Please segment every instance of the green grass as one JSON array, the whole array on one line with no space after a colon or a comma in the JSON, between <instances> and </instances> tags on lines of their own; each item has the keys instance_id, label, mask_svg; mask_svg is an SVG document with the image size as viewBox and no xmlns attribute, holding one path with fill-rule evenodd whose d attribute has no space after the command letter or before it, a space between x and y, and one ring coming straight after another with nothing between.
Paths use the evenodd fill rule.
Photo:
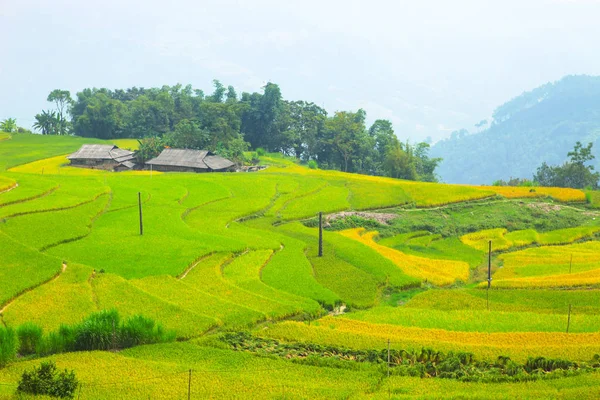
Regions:
<instances>
[{"instance_id":1,"label":"green grass","mask_svg":"<svg viewBox=\"0 0 600 400\"><path fill-rule=\"evenodd\" d=\"M359 210L397 206L409 203L411 199L402 188L400 185L383 184L375 182L361 180L349 181L347 185L350 191L349 203L352 209Z\"/></svg>"},{"instance_id":2,"label":"green grass","mask_svg":"<svg viewBox=\"0 0 600 400\"><path fill-rule=\"evenodd\" d=\"M3 319L6 324L13 326L17 326L33 320L47 332L58 329L61 324L67 324L72 325L78 323L84 318L93 312L97 311L93 298L92 288L88 280L93 270L86 266L75 264L69 264L64 272L55 280L43 285L36 289L16 298L3 313Z\"/></svg>"},{"instance_id":3,"label":"green grass","mask_svg":"<svg viewBox=\"0 0 600 400\"><path fill-rule=\"evenodd\" d=\"M354 266L372 276L375 281L381 285L388 284L392 286L403 287L416 285L419 281L405 274L392 262L382 256L376 251L363 244L343 236L334 232L324 232L324 241L334 249L336 257L341 260ZM307 228L298 223L281 226L281 230L293 235L298 233L316 238L318 233L316 229Z\"/></svg>"},{"instance_id":4,"label":"green grass","mask_svg":"<svg viewBox=\"0 0 600 400\"><path fill-rule=\"evenodd\" d=\"M490 310L500 312L507 312L511 313L518 312L544 314L558 314L567 315L570 303L574 314L600 315L600 290L539 290L515 289L513 290L490 290L489 295ZM417 308L421 310L457 311L467 310L482 311L487 310L487 295L486 290L478 289L429 290L413 297L405 306L409 308Z\"/></svg>"},{"instance_id":5,"label":"green grass","mask_svg":"<svg viewBox=\"0 0 600 400\"><path fill-rule=\"evenodd\" d=\"M288 315L293 310L289 306L281 304L273 299L266 298L258 293L254 293L239 287L224 278L222 270L227 267L230 263L235 262L235 258L232 254L224 253L221 254L217 253L202 260L191 270L188 273L182 281L194 288L218 297L223 299L228 303L234 303L247 308L253 311L249 316L252 321L264 320L268 317L278 317ZM242 264L246 261L237 261Z\"/></svg>"},{"instance_id":6,"label":"green grass","mask_svg":"<svg viewBox=\"0 0 600 400\"><path fill-rule=\"evenodd\" d=\"M420 349L425 346L444 351L470 351L489 359L505 354L519 360L540 355L589 361L595 352L599 353L600 289L576 290L598 285L599 242L569 243L591 239L598 233L600 216L586 205L558 206L549 199L500 200L484 188L411 182L330 171L308 169L284 158L264 158L272 166L256 174L126 174L58 167L67 155L89 139L18 135L0 142L0 191L18 182L17 188L0 194L0 305L12 299L1 319L10 328L32 320L49 332L63 323L76 324L92 312L115 308L125 317L141 313L176 331L180 339L197 338L215 330L254 329L256 334L289 340L365 349L383 349L390 338L392 348ZM210 335L199 340L136 348L112 354L95 352L54 356L60 367L74 368L84 383L81 398L181 398L186 396L188 370L193 368L195 398L228 398L233 393L245 398L401 398L410 395L425 397L507 397L516 392L523 397L565 397L593 393L589 378L493 386L387 377L381 367L333 362L336 368L324 367L323 360L303 359L300 363L231 351ZM356 218L355 223L385 236L373 247L331 230L324 232L324 256L317 257L317 230L295 220L313 218L317 213L382 208L398 216L387 225ZM472 268L469 283L436 290L401 271L415 260L414 255L442 270L447 264L431 260L464 261ZM481 280L489 237L498 251L504 245L506 252L494 255L494 278L491 292L475 288ZM0 383L16 380L23 369L38 361L21 359L0 372ZM527 289L495 290L500 286L535 285L545 279L555 279L552 285L570 290ZM342 302L351 312L339 317L319 317ZM138 192L143 202L144 235L139 234ZM384 245L401 251L404 257L384 258ZM117 387L91 385L113 378L127 381ZM570 335L564 333L569 304L572 308ZM461 242L460 236L473 235L476 249ZM0 398L11 397L14 391L0 384ZM154 373L179 374L135 382ZM514 252L519 247L538 244L546 246ZM572 275L568 274L571 253L573 257ZM118 144L124 147L136 145L131 141ZM69 264L61 274L61 260Z\"/></svg>"},{"instance_id":7,"label":"green grass","mask_svg":"<svg viewBox=\"0 0 600 400\"><path fill-rule=\"evenodd\" d=\"M105 208L109 199L107 195L102 195L97 200L72 208L53 212L28 214L8 219L4 224L0 224L0 230L20 242L36 249L41 249L67 241L76 239L85 236L91 232L91 226L93 219L97 217Z\"/></svg>"},{"instance_id":8,"label":"green grass","mask_svg":"<svg viewBox=\"0 0 600 400\"><path fill-rule=\"evenodd\" d=\"M425 312L420 308L393 307L377 307L367 311L363 311L347 314L344 318L375 323L381 323L397 325L408 327L417 327L431 329L442 329L452 331L479 332L564 332L567 324L567 317L563 314L557 314L530 312L515 312L476 310L469 309L445 311L430 308ZM582 314L571 315L570 332L576 333L589 332L597 332L600 325L600 317Z\"/></svg>"},{"instance_id":9,"label":"green grass","mask_svg":"<svg viewBox=\"0 0 600 400\"><path fill-rule=\"evenodd\" d=\"M348 202L349 191L347 187L341 186L339 182L332 182L336 185L327 186L310 196L297 198L289 202L284 209L280 211L281 216L283 220L292 220L311 217L321 212L329 213L348 209L351 206Z\"/></svg>"},{"instance_id":10,"label":"green grass","mask_svg":"<svg viewBox=\"0 0 600 400\"><path fill-rule=\"evenodd\" d=\"M223 277L235 285L241 288L278 303L287 310L287 313L292 314L298 313L305 310L309 312L315 312L319 308L316 302L275 289L261 281L260 277L262 268L270 261L273 254L272 250L261 250L259 251L252 251L242 255L234 260L223 268Z\"/></svg>"},{"instance_id":11,"label":"green grass","mask_svg":"<svg viewBox=\"0 0 600 400\"><path fill-rule=\"evenodd\" d=\"M0 304L4 304L19 294L48 280L58 274L61 269L61 262L59 259L42 254L31 248L17 242L10 238L4 233L0 232L0 253L1 257L0 268Z\"/></svg>"},{"instance_id":12,"label":"green grass","mask_svg":"<svg viewBox=\"0 0 600 400\"><path fill-rule=\"evenodd\" d=\"M174 329L179 337L186 338L197 336L218 325L219 321L215 317L195 313L160 298L140 289L128 281L116 275L97 273L91 280L93 291L93 299L99 310L115 308L123 317L128 317L141 314L161 322L167 329Z\"/></svg>"},{"instance_id":13,"label":"green grass","mask_svg":"<svg viewBox=\"0 0 600 400\"><path fill-rule=\"evenodd\" d=\"M332 306L341 300L336 294L322 285L315 277L316 274L311 264L305 255L306 243L288 237L282 236L281 240L283 248L274 255L261 271L261 278L263 282L272 287L278 289L300 296L312 299L324 305Z\"/></svg>"}]
</instances>

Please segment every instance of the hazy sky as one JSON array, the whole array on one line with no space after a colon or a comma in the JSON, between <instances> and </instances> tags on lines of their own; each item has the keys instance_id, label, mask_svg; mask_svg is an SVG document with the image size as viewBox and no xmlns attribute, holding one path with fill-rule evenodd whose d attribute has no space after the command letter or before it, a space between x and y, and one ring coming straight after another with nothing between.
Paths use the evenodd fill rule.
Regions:
<instances>
[{"instance_id":1,"label":"hazy sky","mask_svg":"<svg viewBox=\"0 0 600 400\"><path fill-rule=\"evenodd\" d=\"M569 74L600 74L600 0L512 0L396 1L310 0L266 1L146 0L142 1L112 0L0 0L0 118L16 117L19 124L30 128L35 114L50 106L44 98L54 88L70 89L73 93L85 87L124 88L134 86L144 87L191 83L194 87L210 91L212 78L234 86L239 91L258 91L267 80L279 84L286 99L313 101L330 111L365 108L369 119L386 118L393 122L399 137L422 140L429 136L437 140L460 128L470 128L481 119L489 117L495 107L524 91Z\"/></svg>"}]
</instances>

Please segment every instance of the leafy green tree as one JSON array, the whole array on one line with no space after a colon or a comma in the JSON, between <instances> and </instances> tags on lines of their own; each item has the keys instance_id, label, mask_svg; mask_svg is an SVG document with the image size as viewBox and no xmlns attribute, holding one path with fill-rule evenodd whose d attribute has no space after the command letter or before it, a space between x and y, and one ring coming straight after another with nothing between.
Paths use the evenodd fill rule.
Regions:
<instances>
[{"instance_id":1,"label":"leafy green tree","mask_svg":"<svg viewBox=\"0 0 600 400\"><path fill-rule=\"evenodd\" d=\"M404 150L401 143L398 139L394 139L388 149L383 166L388 176L399 179L416 180L418 176L415 166L410 153Z\"/></svg>"},{"instance_id":2,"label":"leafy green tree","mask_svg":"<svg viewBox=\"0 0 600 400\"><path fill-rule=\"evenodd\" d=\"M174 131L165 137L165 144L171 147L193 149L206 149L210 141L210 133L201 128L199 121L195 120L182 120L176 125Z\"/></svg>"},{"instance_id":3,"label":"leafy green tree","mask_svg":"<svg viewBox=\"0 0 600 400\"><path fill-rule=\"evenodd\" d=\"M69 91L65 90L55 89L47 96L47 101L55 103L57 109L56 122L57 120L56 129L56 134L63 135L69 134L70 126L66 113L73 102Z\"/></svg>"},{"instance_id":4,"label":"leafy green tree","mask_svg":"<svg viewBox=\"0 0 600 400\"><path fill-rule=\"evenodd\" d=\"M438 180L437 176L435 171L439 164L442 160L442 158L430 158L429 155L430 144L422 142L417 144L413 149L415 168L418 176L418 180L422 181L433 182L437 182Z\"/></svg>"},{"instance_id":5,"label":"leafy green tree","mask_svg":"<svg viewBox=\"0 0 600 400\"><path fill-rule=\"evenodd\" d=\"M592 152L593 143L590 143L585 147L578 141L572 151L568 153L570 160L560 166L550 166L545 162L538 168L533 180L537 182L542 186L565 187L583 189L581 188L590 187L594 189L598 188L600 177L600 173L594 171L594 166L588 164L595 158Z\"/></svg>"},{"instance_id":6,"label":"leafy green tree","mask_svg":"<svg viewBox=\"0 0 600 400\"><path fill-rule=\"evenodd\" d=\"M12 133L17 131L17 128L16 119L12 118L8 118L0 122L0 131L3 131L8 133Z\"/></svg>"},{"instance_id":7,"label":"leafy green tree","mask_svg":"<svg viewBox=\"0 0 600 400\"><path fill-rule=\"evenodd\" d=\"M313 103L303 101L285 102L284 103L285 110L283 114L285 115L285 128L282 134L282 151L286 154L292 154L299 159L308 159L316 154L318 150L318 140L323 131L327 115L326 111Z\"/></svg>"},{"instance_id":8,"label":"leafy green tree","mask_svg":"<svg viewBox=\"0 0 600 400\"><path fill-rule=\"evenodd\" d=\"M57 121L56 116L56 112L52 111L48 111L42 110L41 114L36 114L35 117L36 122L33 124L33 128L38 130L44 135L56 134L56 130L55 132Z\"/></svg>"},{"instance_id":9,"label":"leafy green tree","mask_svg":"<svg viewBox=\"0 0 600 400\"><path fill-rule=\"evenodd\" d=\"M23 372L21 379L17 388L17 393L24 393L34 395L47 395L51 397L64 398L73 398L76 390L79 384L74 372L65 370L60 372L57 371L57 367L53 361L42 362L39 367L35 367L30 371L27 370Z\"/></svg>"},{"instance_id":10,"label":"leafy green tree","mask_svg":"<svg viewBox=\"0 0 600 400\"><path fill-rule=\"evenodd\" d=\"M258 93L249 94L245 93L242 94L241 103L245 106L242 116L242 122L241 129L245 140L249 142L253 148L263 147L271 151L279 151L283 146L283 138L281 134L285 128L285 124L283 100L279 86L269 82L264 86L262 94Z\"/></svg>"},{"instance_id":11,"label":"leafy green tree","mask_svg":"<svg viewBox=\"0 0 600 400\"><path fill-rule=\"evenodd\" d=\"M151 137L138 140L139 146L136 156L138 163L142 164L151 159L159 155L165 147L163 140L159 137Z\"/></svg>"},{"instance_id":12,"label":"leafy green tree","mask_svg":"<svg viewBox=\"0 0 600 400\"><path fill-rule=\"evenodd\" d=\"M74 130L76 135L86 137L94 137L102 139L107 139L124 137L123 126L123 120L125 112L125 107L123 103L110 97L108 91L102 89L93 91L86 88L83 92L77 93L78 98L73 107L73 110L81 110L80 112L74 111Z\"/></svg>"},{"instance_id":13,"label":"leafy green tree","mask_svg":"<svg viewBox=\"0 0 600 400\"><path fill-rule=\"evenodd\" d=\"M334 157L340 161L341 169L346 172L354 172L352 163L356 164L361 153L362 144L369 140L364 123L364 111L360 110L355 113L349 112L336 112L334 116L326 121L325 126L325 133L328 142L335 153Z\"/></svg>"}]
</instances>

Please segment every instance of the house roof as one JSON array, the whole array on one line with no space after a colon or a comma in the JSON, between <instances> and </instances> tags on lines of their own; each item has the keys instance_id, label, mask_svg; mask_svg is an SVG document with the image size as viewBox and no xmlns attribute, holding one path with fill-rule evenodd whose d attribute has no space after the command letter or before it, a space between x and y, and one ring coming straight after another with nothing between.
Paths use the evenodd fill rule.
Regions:
<instances>
[{"instance_id":1,"label":"house roof","mask_svg":"<svg viewBox=\"0 0 600 400\"><path fill-rule=\"evenodd\" d=\"M114 145L90 144L85 144L77 151L66 157L71 160L82 159L111 160L121 163L127 161L132 161L135 157L133 152L121 149Z\"/></svg>"},{"instance_id":2,"label":"house roof","mask_svg":"<svg viewBox=\"0 0 600 400\"><path fill-rule=\"evenodd\" d=\"M218 170L230 168L235 165L234 163L229 160L213 154L205 150L177 149L169 149L171 148L162 150L159 156L148 161L145 163L151 165L170 166L212 170Z\"/></svg>"}]
</instances>

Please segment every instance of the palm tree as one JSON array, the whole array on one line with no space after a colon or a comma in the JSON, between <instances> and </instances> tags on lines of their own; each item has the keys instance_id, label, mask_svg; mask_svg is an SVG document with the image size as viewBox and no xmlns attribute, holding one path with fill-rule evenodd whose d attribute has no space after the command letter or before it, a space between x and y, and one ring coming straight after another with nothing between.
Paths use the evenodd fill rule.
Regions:
<instances>
[{"instance_id":1,"label":"palm tree","mask_svg":"<svg viewBox=\"0 0 600 400\"><path fill-rule=\"evenodd\" d=\"M42 131L40 132L45 135L56 134L55 130L57 123L56 112L52 111L46 111L42 110L42 113L35 115L36 122L34 123L33 128Z\"/></svg>"},{"instance_id":2,"label":"palm tree","mask_svg":"<svg viewBox=\"0 0 600 400\"><path fill-rule=\"evenodd\" d=\"M9 133L15 132L17 130L16 119L12 118L8 118L1 122L0 123L0 131L3 131Z\"/></svg>"}]
</instances>

